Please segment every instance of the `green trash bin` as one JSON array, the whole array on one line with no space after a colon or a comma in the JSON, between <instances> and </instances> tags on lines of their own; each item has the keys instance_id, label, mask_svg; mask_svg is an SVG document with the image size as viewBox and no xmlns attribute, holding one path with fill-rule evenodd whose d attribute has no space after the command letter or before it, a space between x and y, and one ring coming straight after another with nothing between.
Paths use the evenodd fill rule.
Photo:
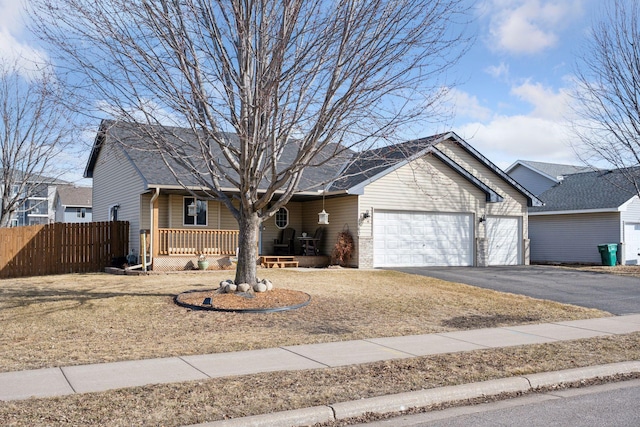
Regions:
<instances>
[{"instance_id":1,"label":"green trash bin","mask_svg":"<svg viewBox=\"0 0 640 427\"><path fill-rule=\"evenodd\" d=\"M615 266L617 262L617 244L602 244L597 246L600 253L603 266Z\"/></svg>"}]
</instances>

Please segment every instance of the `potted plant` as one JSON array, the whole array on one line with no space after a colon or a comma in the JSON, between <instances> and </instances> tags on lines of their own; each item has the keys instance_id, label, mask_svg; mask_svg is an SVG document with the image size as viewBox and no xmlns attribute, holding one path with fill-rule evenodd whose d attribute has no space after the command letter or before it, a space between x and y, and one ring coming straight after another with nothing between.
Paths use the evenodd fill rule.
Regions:
<instances>
[{"instance_id":1,"label":"potted plant","mask_svg":"<svg viewBox=\"0 0 640 427\"><path fill-rule=\"evenodd\" d=\"M207 270L209 266L209 263L206 257L206 255L201 253L198 257L198 269L201 270Z\"/></svg>"}]
</instances>

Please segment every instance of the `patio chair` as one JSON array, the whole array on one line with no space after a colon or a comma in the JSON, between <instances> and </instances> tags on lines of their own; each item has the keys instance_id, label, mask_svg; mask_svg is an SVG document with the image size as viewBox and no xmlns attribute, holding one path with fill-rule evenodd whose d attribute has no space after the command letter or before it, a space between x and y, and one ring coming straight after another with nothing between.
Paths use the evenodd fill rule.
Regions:
<instances>
[{"instance_id":1,"label":"patio chair","mask_svg":"<svg viewBox=\"0 0 640 427\"><path fill-rule=\"evenodd\" d=\"M305 247L303 249L303 253L306 255L318 255L320 252L319 246L321 241L324 229L322 227L318 227L315 231L313 238L304 242Z\"/></svg>"},{"instance_id":2,"label":"patio chair","mask_svg":"<svg viewBox=\"0 0 640 427\"><path fill-rule=\"evenodd\" d=\"M295 229L291 228L286 228L281 231L280 238L275 240L273 246L274 255L294 255L294 249Z\"/></svg>"}]
</instances>

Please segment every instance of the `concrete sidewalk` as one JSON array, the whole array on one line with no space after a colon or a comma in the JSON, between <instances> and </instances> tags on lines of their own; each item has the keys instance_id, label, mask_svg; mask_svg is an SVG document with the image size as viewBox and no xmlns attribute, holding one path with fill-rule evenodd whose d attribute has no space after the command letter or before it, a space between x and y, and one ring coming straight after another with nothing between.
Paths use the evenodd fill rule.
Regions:
<instances>
[{"instance_id":1,"label":"concrete sidewalk","mask_svg":"<svg viewBox=\"0 0 640 427\"><path fill-rule=\"evenodd\" d=\"M640 314L625 316L453 332L423 335L382 338L292 346L250 351L153 359L0 373L0 400L7 401L38 397L60 396L76 393L96 392L129 387L178 382L283 370L300 370L342 366L386 360L481 349L543 343L628 333L640 331Z\"/></svg>"}]
</instances>

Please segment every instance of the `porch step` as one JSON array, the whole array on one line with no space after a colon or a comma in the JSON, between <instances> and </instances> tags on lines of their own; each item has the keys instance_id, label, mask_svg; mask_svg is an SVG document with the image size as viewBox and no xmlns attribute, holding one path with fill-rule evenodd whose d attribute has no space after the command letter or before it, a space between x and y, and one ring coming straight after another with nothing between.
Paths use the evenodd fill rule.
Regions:
<instances>
[{"instance_id":1,"label":"porch step","mask_svg":"<svg viewBox=\"0 0 640 427\"><path fill-rule=\"evenodd\" d=\"M266 268L277 268L298 267L298 261L296 261L294 256L262 256L261 265Z\"/></svg>"}]
</instances>

